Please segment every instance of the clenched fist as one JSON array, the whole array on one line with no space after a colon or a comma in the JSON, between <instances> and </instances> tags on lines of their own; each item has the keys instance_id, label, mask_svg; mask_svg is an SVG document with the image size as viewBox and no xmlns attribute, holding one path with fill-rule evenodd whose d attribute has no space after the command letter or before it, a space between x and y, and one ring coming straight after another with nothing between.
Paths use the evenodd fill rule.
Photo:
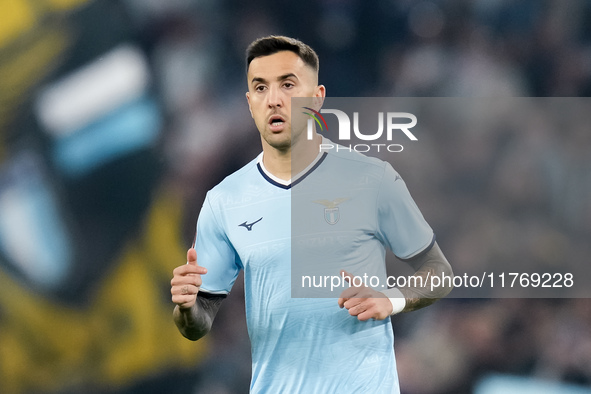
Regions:
<instances>
[{"instance_id":1,"label":"clenched fist","mask_svg":"<svg viewBox=\"0 0 591 394\"><path fill-rule=\"evenodd\" d=\"M353 280L354 276L346 271L342 271L342 275L352 286L342 292L338 301L339 308L346 308L351 316L356 316L359 321L366 321L370 319L381 320L388 318L392 312L392 303L384 294L364 285L358 286L353 286Z\"/></svg>"},{"instance_id":2,"label":"clenched fist","mask_svg":"<svg viewBox=\"0 0 591 394\"><path fill-rule=\"evenodd\" d=\"M190 248L187 253L187 264L178 267L173 270L173 277L171 281L171 287L172 301L182 309L189 309L195 304L198 292L202 283L201 275L206 274L208 269L197 264L197 254L194 248Z\"/></svg>"}]
</instances>

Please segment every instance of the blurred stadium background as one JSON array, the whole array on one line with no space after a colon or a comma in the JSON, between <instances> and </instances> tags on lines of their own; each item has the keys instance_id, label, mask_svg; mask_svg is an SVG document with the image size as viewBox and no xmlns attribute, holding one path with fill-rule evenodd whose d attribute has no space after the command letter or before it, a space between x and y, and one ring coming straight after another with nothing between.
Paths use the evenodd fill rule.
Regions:
<instances>
[{"instance_id":1,"label":"blurred stadium background","mask_svg":"<svg viewBox=\"0 0 591 394\"><path fill-rule=\"evenodd\" d=\"M250 40L269 33L295 36L315 47L321 58L320 78L331 96L554 96L585 97L591 94L591 0L398 0L367 2L361 0L241 1L231 0L0 0L0 393L246 393L251 371L240 282L226 301L208 338L195 344L182 338L173 325L169 286L172 269L183 261L206 190L258 153L260 142L246 106L243 53ZM535 118L530 128L499 131L458 130L454 138L434 137L429 157L406 156L396 163L453 265L466 266L478 258L482 264L527 260L555 265L568 258L591 264L591 134L588 123L576 128L536 127ZM448 299L422 311L395 317L396 346L402 390L406 394L473 393L591 393L591 302L587 299Z\"/></svg>"}]
</instances>

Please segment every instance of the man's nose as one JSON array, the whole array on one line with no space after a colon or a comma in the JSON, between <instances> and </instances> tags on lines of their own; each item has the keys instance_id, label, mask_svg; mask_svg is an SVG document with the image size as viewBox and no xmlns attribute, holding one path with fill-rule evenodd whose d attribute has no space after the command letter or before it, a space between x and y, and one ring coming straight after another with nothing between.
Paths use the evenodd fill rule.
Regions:
<instances>
[{"instance_id":1,"label":"man's nose","mask_svg":"<svg viewBox=\"0 0 591 394\"><path fill-rule=\"evenodd\" d=\"M268 102L268 106L271 108L276 107L283 107L283 94L280 88L278 87L270 87L269 89L269 93L267 97Z\"/></svg>"}]
</instances>

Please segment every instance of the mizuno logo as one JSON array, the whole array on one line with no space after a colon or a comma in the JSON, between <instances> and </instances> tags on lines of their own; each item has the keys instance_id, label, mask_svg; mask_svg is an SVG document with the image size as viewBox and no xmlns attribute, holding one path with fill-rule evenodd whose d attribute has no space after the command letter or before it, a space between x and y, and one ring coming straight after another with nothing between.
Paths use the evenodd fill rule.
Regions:
<instances>
[{"instance_id":1,"label":"mizuno logo","mask_svg":"<svg viewBox=\"0 0 591 394\"><path fill-rule=\"evenodd\" d=\"M251 223L247 223L246 221L241 224L237 225L240 226L244 227L249 231L251 231L254 224L255 224L261 221L262 220L262 216L260 219L256 220L256 221Z\"/></svg>"}]
</instances>

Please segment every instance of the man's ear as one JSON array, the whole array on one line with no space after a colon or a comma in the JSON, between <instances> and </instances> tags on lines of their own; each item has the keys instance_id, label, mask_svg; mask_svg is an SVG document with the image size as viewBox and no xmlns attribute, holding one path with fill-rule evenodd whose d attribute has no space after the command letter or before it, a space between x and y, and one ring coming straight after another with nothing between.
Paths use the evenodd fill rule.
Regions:
<instances>
[{"instance_id":1,"label":"man's ear","mask_svg":"<svg viewBox=\"0 0 591 394\"><path fill-rule=\"evenodd\" d=\"M324 85L319 85L316 87L316 91L312 101L312 105L315 110L319 111L323 104L325 96L326 96L326 89Z\"/></svg>"},{"instance_id":2,"label":"man's ear","mask_svg":"<svg viewBox=\"0 0 591 394\"><path fill-rule=\"evenodd\" d=\"M246 96L248 104L249 110L250 113L252 118L254 118L251 107L250 101L250 97L249 92L246 92Z\"/></svg>"}]
</instances>

